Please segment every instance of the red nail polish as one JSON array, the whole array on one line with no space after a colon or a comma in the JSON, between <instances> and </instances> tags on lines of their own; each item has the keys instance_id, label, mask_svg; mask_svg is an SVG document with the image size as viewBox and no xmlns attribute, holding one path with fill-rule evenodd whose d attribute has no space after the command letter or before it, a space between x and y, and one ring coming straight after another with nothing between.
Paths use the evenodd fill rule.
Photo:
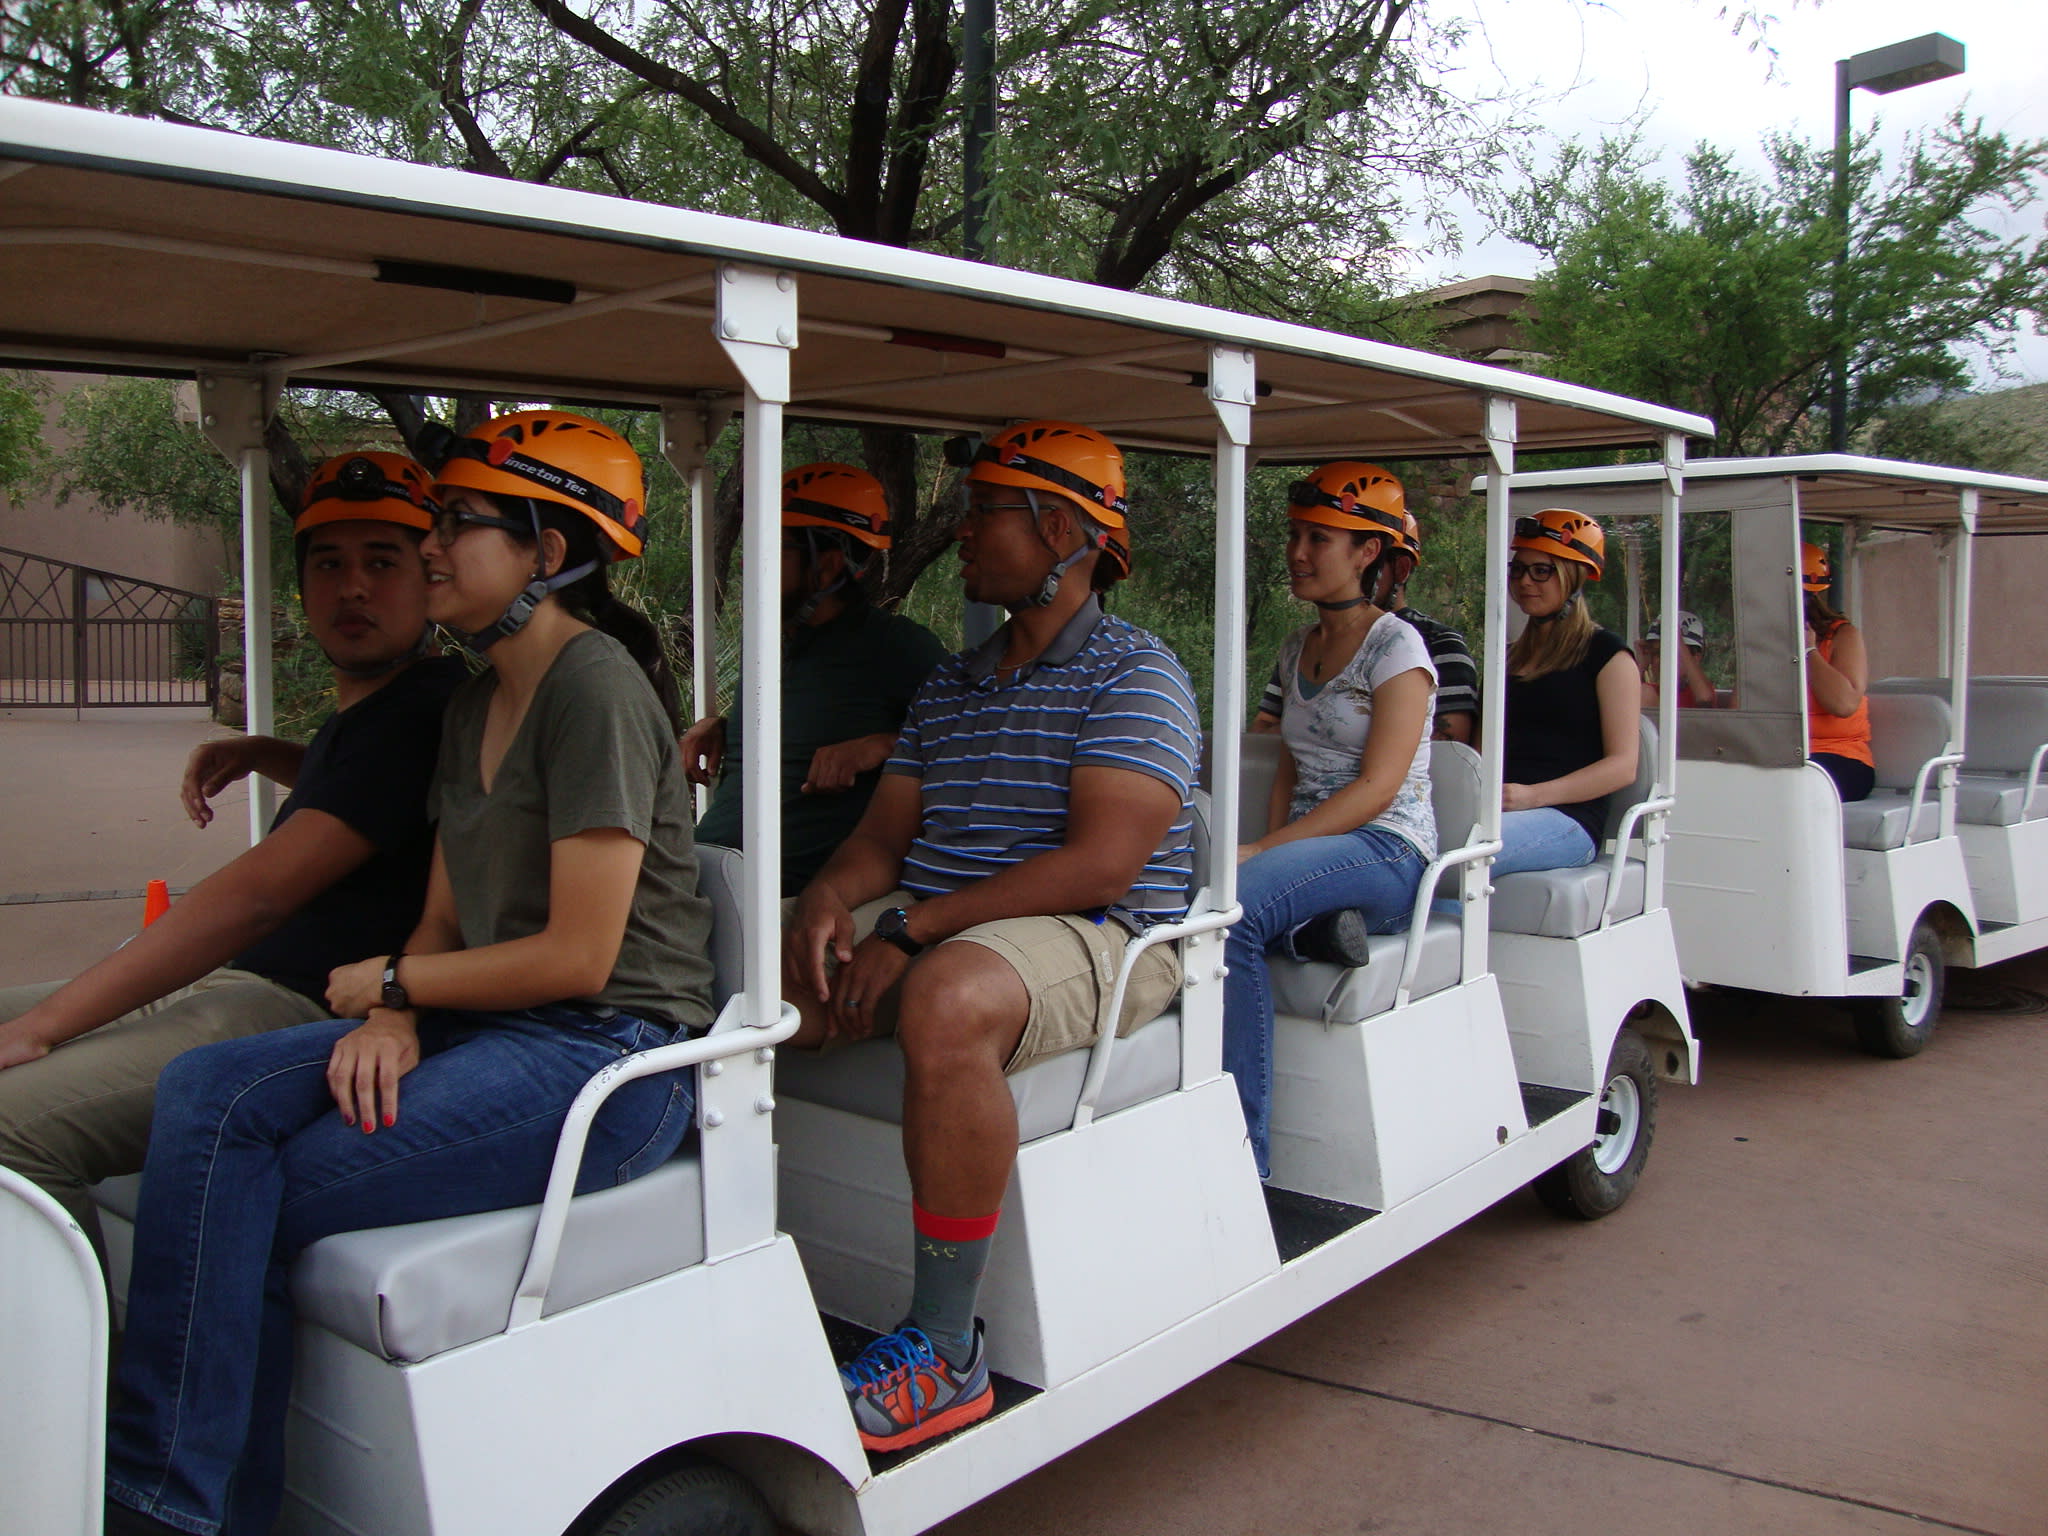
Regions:
<instances>
[{"instance_id":1,"label":"red nail polish","mask_svg":"<svg viewBox=\"0 0 2048 1536\"><path fill-rule=\"evenodd\" d=\"M387 1128L395 1124L395 1113L387 1113L384 1118L384 1123Z\"/></svg>"}]
</instances>

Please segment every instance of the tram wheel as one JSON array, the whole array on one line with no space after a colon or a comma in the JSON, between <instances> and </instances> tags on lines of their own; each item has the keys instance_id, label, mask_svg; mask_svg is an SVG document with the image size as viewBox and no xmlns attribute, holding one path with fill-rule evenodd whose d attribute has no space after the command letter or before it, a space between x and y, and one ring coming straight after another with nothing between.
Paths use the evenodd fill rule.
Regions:
<instances>
[{"instance_id":1,"label":"tram wheel","mask_svg":"<svg viewBox=\"0 0 2048 1536\"><path fill-rule=\"evenodd\" d=\"M1599 1104L1595 1141L1532 1182L1537 1196L1557 1214L1581 1220L1595 1220L1619 1208L1635 1189L1648 1156L1657 1118L1658 1088L1652 1056L1640 1034L1626 1026L1616 1035Z\"/></svg>"},{"instance_id":2,"label":"tram wheel","mask_svg":"<svg viewBox=\"0 0 2048 1536\"><path fill-rule=\"evenodd\" d=\"M643 1482L623 1488L602 1510L577 1526L595 1536L776 1536L777 1525L763 1498L747 1479L721 1464L695 1457L670 1462Z\"/></svg>"},{"instance_id":3,"label":"tram wheel","mask_svg":"<svg viewBox=\"0 0 2048 1536\"><path fill-rule=\"evenodd\" d=\"M1917 1054L1928 1044L1940 1014L1945 988L1945 958L1941 937L1924 917L1915 924L1906 952L1901 990L1898 996L1857 1000L1851 1010L1858 1043L1867 1053L1900 1060Z\"/></svg>"}]
</instances>

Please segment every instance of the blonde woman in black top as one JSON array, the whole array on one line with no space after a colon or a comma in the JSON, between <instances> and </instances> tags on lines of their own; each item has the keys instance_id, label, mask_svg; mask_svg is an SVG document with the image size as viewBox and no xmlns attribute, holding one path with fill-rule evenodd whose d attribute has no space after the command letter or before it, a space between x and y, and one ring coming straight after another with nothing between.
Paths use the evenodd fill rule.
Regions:
<instances>
[{"instance_id":1,"label":"blonde woman in black top","mask_svg":"<svg viewBox=\"0 0 2048 1536\"><path fill-rule=\"evenodd\" d=\"M1583 602L1582 588L1604 572L1604 533L1592 519L1569 509L1551 509L1517 520L1509 565L1510 594L1529 622L1509 650L1501 853L1493 864L1495 876L1530 870L1581 867L1598 855L1609 795L1631 782L1636 774L1641 676L1636 660L1621 637L1597 625Z\"/></svg>"}]
</instances>

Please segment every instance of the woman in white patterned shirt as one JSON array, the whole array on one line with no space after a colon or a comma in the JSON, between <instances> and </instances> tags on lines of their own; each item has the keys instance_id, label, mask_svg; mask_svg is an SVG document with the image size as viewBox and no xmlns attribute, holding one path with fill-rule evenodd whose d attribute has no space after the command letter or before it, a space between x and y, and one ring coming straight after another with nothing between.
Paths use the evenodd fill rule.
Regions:
<instances>
[{"instance_id":1,"label":"woman in white patterned shirt","mask_svg":"<svg viewBox=\"0 0 2048 1536\"><path fill-rule=\"evenodd\" d=\"M1278 765L1264 837L1239 847L1239 899L1246 915L1229 931L1223 1063L1235 1078L1261 1175L1267 1175L1274 1009L1266 958L1269 949L1300 958L1294 931L1326 914L1353 913L1372 931L1390 931L1406 924L1423 870L1436 851L1428 775L1428 739L1436 675L1423 640L1412 627L1370 601L1381 567L1401 530L1404 498L1398 481L1375 465L1340 460L1290 486L1287 558L1292 593L1318 607L1318 619L1285 641L1255 728L1277 725L1289 749Z\"/></svg>"}]
</instances>

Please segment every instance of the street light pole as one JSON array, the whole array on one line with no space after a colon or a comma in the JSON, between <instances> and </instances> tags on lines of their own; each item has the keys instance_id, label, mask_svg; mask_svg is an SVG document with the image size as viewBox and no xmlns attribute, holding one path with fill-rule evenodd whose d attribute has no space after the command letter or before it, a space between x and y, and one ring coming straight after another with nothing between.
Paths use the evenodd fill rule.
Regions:
<instances>
[{"instance_id":1,"label":"street light pole","mask_svg":"<svg viewBox=\"0 0 2048 1536\"><path fill-rule=\"evenodd\" d=\"M1829 449L1846 453L1848 432L1849 356L1846 314L1846 278L1851 249L1849 170L1851 147L1851 92L1859 88L1883 95L1965 72L1965 45L1941 33L1932 33L1836 61L1834 143L1831 211L1838 236L1832 271L1830 317L1835 336L1829 394Z\"/></svg>"}]
</instances>

